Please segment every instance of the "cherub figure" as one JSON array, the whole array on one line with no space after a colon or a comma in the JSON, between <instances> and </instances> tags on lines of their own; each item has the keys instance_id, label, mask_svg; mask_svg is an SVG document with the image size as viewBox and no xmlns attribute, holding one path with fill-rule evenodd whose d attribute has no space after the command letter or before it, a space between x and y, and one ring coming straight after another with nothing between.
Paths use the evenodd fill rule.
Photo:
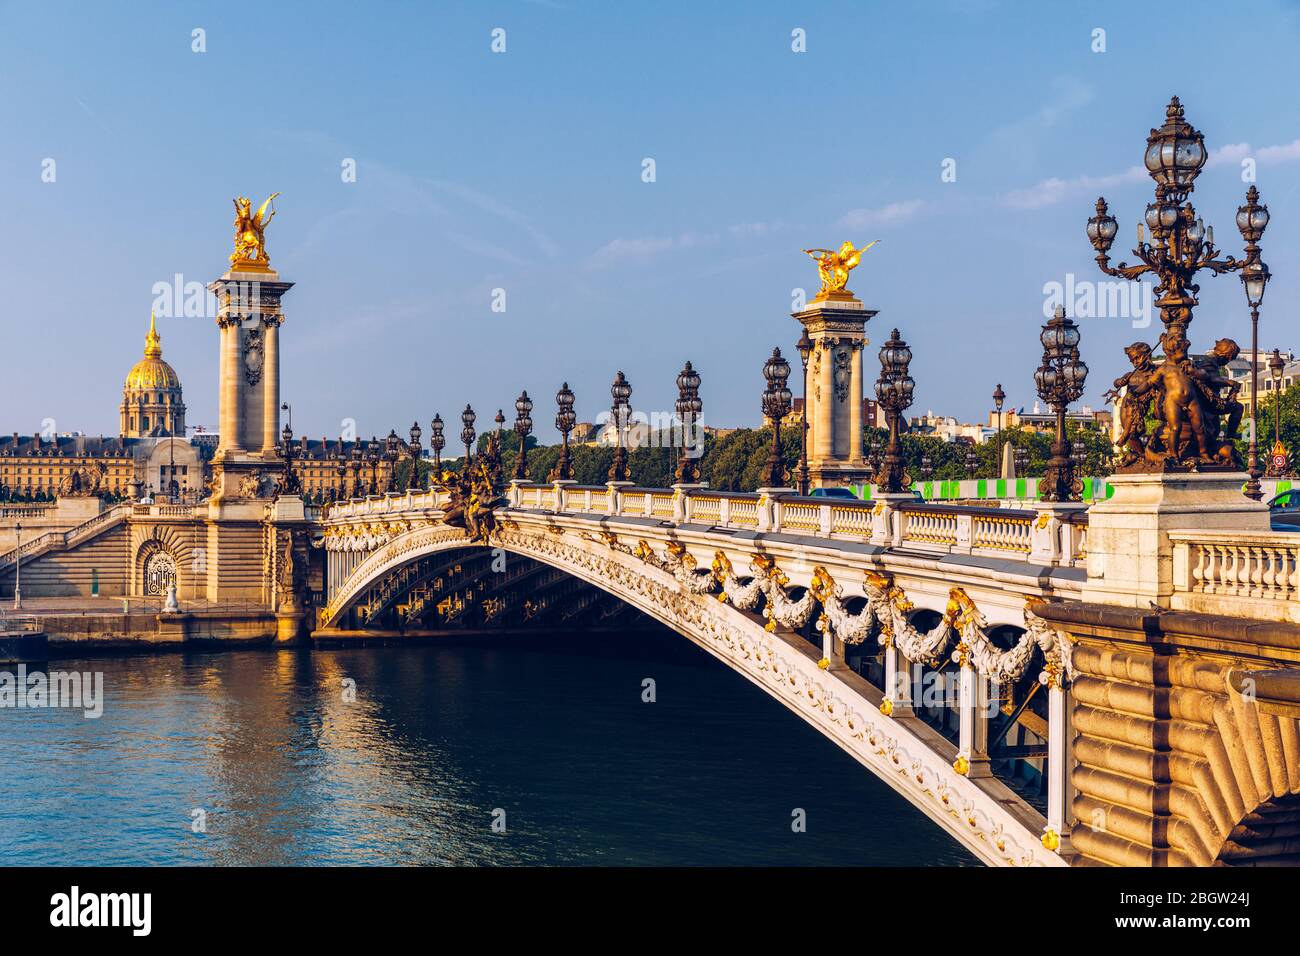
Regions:
<instances>
[{"instance_id":1,"label":"cherub figure","mask_svg":"<svg viewBox=\"0 0 1300 956\"><path fill-rule=\"evenodd\" d=\"M1224 338L1218 340L1208 356L1198 358L1192 365L1191 374L1197 383L1208 411L1214 414L1206 416L1207 438L1216 451L1217 458L1226 463L1240 463L1235 444L1245 406L1236 399L1242 385L1221 373L1240 353L1240 348L1233 339ZM1218 432L1219 420L1225 416L1227 420L1223 425L1223 436L1221 441Z\"/></svg>"},{"instance_id":2,"label":"cherub figure","mask_svg":"<svg viewBox=\"0 0 1300 956\"><path fill-rule=\"evenodd\" d=\"M1125 465L1130 464L1145 456L1145 416L1155 396L1149 393L1148 382L1155 371L1151 348L1146 342L1135 342L1124 350L1134 368L1114 380L1112 389L1107 391L1103 397L1112 402L1120 398L1119 391L1124 390L1119 410L1121 432L1115 442L1121 452L1118 464Z\"/></svg>"},{"instance_id":3,"label":"cherub figure","mask_svg":"<svg viewBox=\"0 0 1300 956\"><path fill-rule=\"evenodd\" d=\"M1175 325L1161 337L1166 357L1148 377L1144 385L1131 389L1141 399L1149 391L1157 392L1157 416L1161 423L1160 438L1162 447L1154 457L1158 460L1182 461L1188 454L1189 438L1195 442L1198 461L1207 462L1214 458L1207 439L1205 406L1200 388L1192 373L1193 365L1188 359L1188 342L1182 329Z\"/></svg>"}]
</instances>

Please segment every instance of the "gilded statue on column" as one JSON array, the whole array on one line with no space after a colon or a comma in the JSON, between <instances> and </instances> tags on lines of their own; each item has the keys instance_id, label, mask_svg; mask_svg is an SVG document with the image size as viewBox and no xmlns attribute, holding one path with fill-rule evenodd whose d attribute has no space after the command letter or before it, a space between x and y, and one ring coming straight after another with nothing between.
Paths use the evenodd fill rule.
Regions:
<instances>
[{"instance_id":1,"label":"gilded statue on column","mask_svg":"<svg viewBox=\"0 0 1300 956\"><path fill-rule=\"evenodd\" d=\"M859 249L854 247L851 241L845 241L838 250L818 248L802 250L817 261L821 287L815 299L853 299L853 293L846 288L849 274L860 262L863 255L881 240L875 240Z\"/></svg>"},{"instance_id":2,"label":"gilded statue on column","mask_svg":"<svg viewBox=\"0 0 1300 956\"><path fill-rule=\"evenodd\" d=\"M246 197L238 197L233 200L236 211L234 251L230 257L231 268L237 268L242 265L250 265L266 268L269 264L265 244L265 231L275 214L273 200L282 193L276 192L267 198L254 214L251 209L251 200Z\"/></svg>"}]
</instances>

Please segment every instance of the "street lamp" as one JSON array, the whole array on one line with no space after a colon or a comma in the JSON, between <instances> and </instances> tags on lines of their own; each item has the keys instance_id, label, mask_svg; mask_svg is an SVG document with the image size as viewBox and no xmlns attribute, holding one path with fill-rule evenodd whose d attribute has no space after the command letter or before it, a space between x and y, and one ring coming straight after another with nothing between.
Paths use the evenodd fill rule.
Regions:
<instances>
[{"instance_id":1,"label":"street lamp","mask_svg":"<svg viewBox=\"0 0 1300 956\"><path fill-rule=\"evenodd\" d=\"M1285 449L1281 442L1280 435L1281 403L1281 386L1285 363L1278 348L1274 348L1268 364L1272 377L1273 387L1275 430L1275 441L1272 455L1270 455L1270 472L1275 477L1283 477L1287 470L1285 465L1279 466L1276 462L1277 457L1285 454Z\"/></svg>"},{"instance_id":2,"label":"street lamp","mask_svg":"<svg viewBox=\"0 0 1300 956\"><path fill-rule=\"evenodd\" d=\"M780 430L782 419L789 413L792 400L791 391L786 387L791 366L782 356L779 348L774 348L772 354L764 364L763 371L767 384L762 397L762 412L772 422L773 436L772 447L767 464L766 488L779 488L785 486L785 470L780 441Z\"/></svg>"},{"instance_id":3,"label":"street lamp","mask_svg":"<svg viewBox=\"0 0 1300 956\"><path fill-rule=\"evenodd\" d=\"M388 474L385 488L386 492L393 492L397 491L396 470L396 465L399 455L400 440L394 429L390 429L390 435L385 438L385 446L384 459L388 464Z\"/></svg>"},{"instance_id":4,"label":"street lamp","mask_svg":"<svg viewBox=\"0 0 1300 956\"><path fill-rule=\"evenodd\" d=\"M15 526L16 541L15 548L15 573L14 610L21 610L21 581L20 577L21 567L21 534L23 529L20 521Z\"/></svg>"},{"instance_id":5,"label":"street lamp","mask_svg":"<svg viewBox=\"0 0 1300 956\"><path fill-rule=\"evenodd\" d=\"M379 463L381 459L387 453L381 453L377 439L372 435L370 442L370 450L367 457L369 462L370 472L370 484L369 493L376 496L380 494L378 481L377 477L379 468Z\"/></svg>"},{"instance_id":6,"label":"street lamp","mask_svg":"<svg viewBox=\"0 0 1300 956\"><path fill-rule=\"evenodd\" d=\"M687 361L676 379L679 394L675 407L681 428L681 446L675 474L676 484L698 484L701 479L699 454L693 453L698 442L701 453L703 442L702 435L697 434L698 421L702 408L702 402L698 395L702 377L693 368L691 362Z\"/></svg>"},{"instance_id":7,"label":"street lamp","mask_svg":"<svg viewBox=\"0 0 1300 956\"><path fill-rule=\"evenodd\" d=\"M353 476L352 492L351 497L356 498L364 496L361 480L362 458L363 454L360 439L354 439L351 455Z\"/></svg>"},{"instance_id":8,"label":"street lamp","mask_svg":"<svg viewBox=\"0 0 1300 956\"><path fill-rule=\"evenodd\" d=\"M978 465L979 461L978 456L973 447L967 451L965 458L965 466L968 478L975 478L978 470Z\"/></svg>"},{"instance_id":9,"label":"street lamp","mask_svg":"<svg viewBox=\"0 0 1300 956\"><path fill-rule=\"evenodd\" d=\"M1003 418L1002 411L1006 395L998 382L992 396L997 414L997 429L996 452L994 467L994 478L998 477L1001 472Z\"/></svg>"},{"instance_id":10,"label":"street lamp","mask_svg":"<svg viewBox=\"0 0 1300 956\"><path fill-rule=\"evenodd\" d=\"M1041 365L1034 374L1038 396L1056 412L1056 435L1041 491L1041 499L1048 502L1079 501L1083 484L1074 473L1074 464L1065 433L1065 415L1069 404L1079 399L1083 393L1088 368L1079 358L1080 333L1074 322L1066 317L1064 307L1057 305L1053 316L1043 327L1040 336L1044 351Z\"/></svg>"},{"instance_id":11,"label":"street lamp","mask_svg":"<svg viewBox=\"0 0 1300 956\"><path fill-rule=\"evenodd\" d=\"M902 493L911 485L911 479L905 472L901 449L900 423L902 413L912 405L915 382L908 374L912 353L905 341L900 338L898 330L894 329L889 339L880 349L881 374L876 384L876 394L879 407L885 410L889 433L888 442L883 459L875 477L878 490L888 493Z\"/></svg>"},{"instance_id":12,"label":"street lamp","mask_svg":"<svg viewBox=\"0 0 1300 956\"><path fill-rule=\"evenodd\" d=\"M803 374L803 388L801 416L800 455L800 462L798 470L798 486L799 494L805 496L810 492L810 474L807 455L808 409L808 364L814 345L805 326L796 346L800 355Z\"/></svg>"},{"instance_id":13,"label":"street lamp","mask_svg":"<svg viewBox=\"0 0 1300 956\"><path fill-rule=\"evenodd\" d=\"M628 457L624 442L624 426L626 411L631 408L629 403L632 389L623 372L619 370L611 386L612 410L616 431L617 444L608 475L610 482L625 482L629 480Z\"/></svg>"},{"instance_id":14,"label":"street lamp","mask_svg":"<svg viewBox=\"0 0 1300 956\"><path fill-rule=\"evenodd\" d=\"M440 481L441 475L441 465L440 454L445 447L444 424L439 413L435 415L431 422L431 438L430 445L434 455L434 471L435 479Z\"/></svg>"},{"instance_id":15,"label":"street lamp","mask_svg":"<svg viewBox=\"0 0 1300 956\"><path fill-rule=\"evenodd\" d=\"M293 432L290 424L287 420L282 429L281 434L283 451L284 471L282 482L282 493L286 495L292 495L300 493L302 489L293 468Z\"/></svg>"},{"instance_id":16,"label":"street lamp","mask_svg":"<svg viewBox=\"0 0 1300 956\"><path fill-rule=\"evenodd\" d=\"M1221 399L1219 386L1199 388L1182 367L1190 347L1186 333L1198 301L1197 273L1205 268L1215 275L1239 271L1252 313L1252 404L1258 369L1258 308L1270 276L1257 245L1269 220L1267 207L1259 204L1257 188L1249 187L1246 204L1238 209L1236 221L1245 243L1246 259L1219 258L1211 226L1206 226L1187 199L1207 158L1203 135L1184 119L1184 108L1175 96L1167 106L1165 123L1148 135L1144 163L1156 184L1153 202L1146 206L1145 223L1153 240L1147 243L1143 224L1139 224L1134 252L1140 262L1110 264L1109 252L1119 230L1104 198L1099 198L1086 229L1099 269L1108 275L1133 281L1148 273L1155 275L1164 332L1160 341L1165 357L1162 375L1181 377L1178 388L1189 396L1183 401L1151 402L1149 385L1143 377L1150 374L1149 356L1134 358L1121 412L1129 436L1119 463L1121 470L1149 472L1222 468L1230 461L1239 462L1231 433L1218 440L1221 415L1240 417L1241 406L1233 399ZM1247 496L1261 498L1255 435L1252 429ZM1189 418L1188 405L1195 403L1191 418L1199 417L1204 426L1192 428L1190 438L1182 426ZM1149 428L1146 422L1146 410L1153 405L1155 423ZM1235 352L1237 344L1224 340Z\"/></svg>"},{"instance_id":17,"label":"street lamp","mask_svg":"<svg viewBox=\"0 0 1300 956\"><path fill-rule=\"evenodd\" d=\"M1249 477L1245 492L1247 497L1257 500L1262 498L1258 452L1258 330L1259 308L1271 275L1267 266L1262 260L1258 243L1269 220L1268 206L1259 204L1257 188L1252 184L1247 193L1247 203L1238 209L1236 221L1244 241L1247 258L1241 270L1241 279L1251 312L1252 346L1251 369L1251 428L1248 465Z\"/></svg>"},{"instance_id":18,"label":"street lamp","mask_svg":"<svg viewBox=\"0 0 1300 956\"><path fill-rule=\"evenodd\" d=\"M515 404L517 414L514 426L514 430L519 440L519 449L517 455L514 476L515 481L527 481L527 437L531 434L533 423L530 414L533 408L533 403L524 389Z\"/></svg>"},{"instance_id":19,"label":"street lamp","mask_svg":"<svg viewBox=\"0 0 1300 956\"><path fill-rule=\"evenodd\" d=\"M562 481L573 481L573 471L570 450L570 433L576 423L576 415L574 411L575 396L565 381L560 390L556 393L557 413L555 420L555 426L562 434L562 449L552 474L553 480Z\"/></svg>"},{"instance_id":20,"label":"street lamp","mask_svg":"<svg viewBox=\"0 0 1300 956\"><path fill-rule=\"evenodd\" d=\"M1075 471L1076 476L1082 476L1087 460L1087 452L1085 443L1081 439L1077 439L1072 442L1071 451L1071 456Z\"/></svg>"},{"instance_id":21,"label":"street lamp","mask_svg":"<svg viewBox=\"0 0 1300 956\"><path fill-rule=\"evenodd\" d=\"M1025 477L1024 473L1027 469L1029 458L1029 454L1026 448L1022 446L1015 446L1013 453L1016 473L1018 477Z\"/></svg>"},{"instance_id":22,"label":"street lamp","mask_svg":"<svg viewBox=\"0 0 1300 956\"><path fill-rule=\"evenodd\" d=\"M471 406L468 403L461 417L463 425L460 438L466 449L463 473L467 475L471 460L471 449L476 437L474 426L476 416Z\"/></svg>"},{"instance_id":23,"label":"street lamp","mask_svg":"<svg viewBox=\"0 0 1300 956\"><path fill-rule=\"evenodd\" d=\"M406 483L406 491L419 485L419 466L422 456L421 442L422 432L417 420L412 424L409 434L410 441L408 448L411 460L411 470Z\"/></svg>"}]
</instances>

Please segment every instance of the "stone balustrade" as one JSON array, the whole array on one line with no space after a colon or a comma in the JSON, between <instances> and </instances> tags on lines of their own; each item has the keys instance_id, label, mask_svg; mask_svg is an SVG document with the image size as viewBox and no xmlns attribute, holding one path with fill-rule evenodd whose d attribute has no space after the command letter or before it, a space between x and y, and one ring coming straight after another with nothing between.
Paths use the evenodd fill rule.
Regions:
<instances>
[{"instance_id":1,"label":"stone balustrade","mask_svg":"<svg viewBox=\"0 0 1300 956\"><path fill-rule=\"evenodd\" d=\"M509 507L538 511L647 519L677 525L702 525L722 529L805 536L860 542L930 554L967 554L1011 559L1049 566L1083 567L1086 557L1086 511L1033 510L928 503L912 499L867 501L779 494L725 492L696 487L660 489L614 483L604 486L583 486L571 483L514 482L509 489ZM410 491L338 502L323 506L328 519L359 518L419 510L436 511L445 503L442 491Z\"/></svg>"},{"instance_id":2,"label":"stone balustrade","mask_svg":"<svg viewBox=\"0 0 1300 956\"><path fill-rule=\"evenodd\" d=\"M1300 534L1265 531L1222 531L1186 530L1168 532L1172 547L1174 593L1170 602L1175 608L1213 613L1237 613L1255 618L1300 622Z\"/></svg>"}]
</instances>

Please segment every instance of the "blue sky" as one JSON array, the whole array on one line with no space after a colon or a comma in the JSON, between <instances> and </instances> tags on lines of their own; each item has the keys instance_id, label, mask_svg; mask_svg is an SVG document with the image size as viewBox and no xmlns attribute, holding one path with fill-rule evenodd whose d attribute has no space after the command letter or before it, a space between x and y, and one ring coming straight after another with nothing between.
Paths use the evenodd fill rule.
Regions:
<instances>
[{"instance_id":1,"label":"blue sky","mask_svg":"<svg viewBox=\"0 0 1300 956\"><path fill-rule=\"evenodd\" d=\"M483 423L527 387L543 441L552 438L553 392L567 378L587 420L606 407L614 371L626 371L637 409L671 409L676 372L688 357L702 372L706 420L724 426L758 420L762 361L774 344L793 354L792 288L816 288L815 268L800 249L879 239L850 285L878 315L867 330L877 346L896 325L915 349L916 411L983 417L999 380L1013 405L1030 404L1046 282L1099 278L1083 229L1099 191L1105 192L1128 243L1152 190L1139 166L1146 135L1177 92L1213 155L1192 199L1229 253L1241 249L1232 216L1244 192L1239 159L1256 158L1259 188L1274 217L1262 245L1274 276L1262 314L1262 343L1292 348L1300 225L1300 104L1293 93L1300 9L1294 2L1183 3L1179 39L1169 37L1157 5L940 0L912 3L645 3L557 0L507 3L265 3L252 15L229 5L0 3L0 269L8 294L3 319L8 358L0 376L6 430L32 431L52 417L60 430L115 433L122 378L141 353L156 282L212 280L224 270L231 243L231 196L282 193L267 241L273 264L298 286L285 297L282 385L298 434L335 435L348 417L368 436L475 404ZM166 357L183 377L190 424L216 425L217 332L210 318L160 318ZM1123 345L1156 335L1114 317L1080 319L1092 402L1124 367ZM1225 334L1248 344L1248 318L1238 280L1206 277L1191 338L1199 350ZM493 28L506 29L506 53L490 52ZM806 30L807 53L791 52L793 29ZM191 52L193 29L205 29L207 53ZM492 289L506 289L506 312L492 312ZM956 159L956 182L940 181L944 159ZM357 160L357 182L341 179L344 159ZM643 158L655 159L656 182L642 182ZM56 160L56 182L41 182L44 159ZM1094 28L1106 30L1106 52L1092 52Z\"/></svg>"}]
</instances>

